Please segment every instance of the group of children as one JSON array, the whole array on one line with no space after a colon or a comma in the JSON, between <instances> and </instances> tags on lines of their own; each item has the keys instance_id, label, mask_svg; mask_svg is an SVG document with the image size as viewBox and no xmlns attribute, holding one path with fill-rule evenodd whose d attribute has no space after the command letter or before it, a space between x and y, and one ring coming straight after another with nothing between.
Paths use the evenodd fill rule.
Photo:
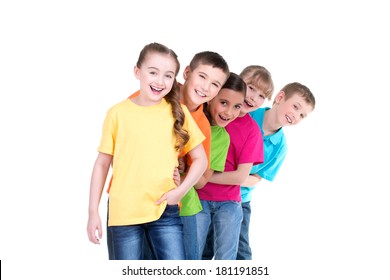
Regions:
<instances>
[{"instance_id":1,"label":"group of children","mask_svg":"<svg viewBox=\"0 0 390 280\"><path fill-rule=\"evenodd\" d=\"M271 75L265 67L254 65L248 66L238 75L230 71L227 63L222 56L215 52L208 51L197 53L183 72L184 84L178 84L176 79L180 66L176 53L162 44L152 43L143 47L134 70L134 75L140 82L140 89L125 100L110 108L105 118L101 140L91 178L87 232L91 243L99 244L102 237L102 224L98 209L108 173L112 167L112 175L108 190L109 195L107 214L107 243L110 260L173 259L199 260L204 259L227 260L252 258L249 242L250 203L253 188L263 178L272 182L286 156L286 141L281 127L297 124L315 109L315 98L307 87L299 83L288 84L276 94L271 108L260 108L266 99L271 100L274 88Z\"/></svg>"}]
</instances>

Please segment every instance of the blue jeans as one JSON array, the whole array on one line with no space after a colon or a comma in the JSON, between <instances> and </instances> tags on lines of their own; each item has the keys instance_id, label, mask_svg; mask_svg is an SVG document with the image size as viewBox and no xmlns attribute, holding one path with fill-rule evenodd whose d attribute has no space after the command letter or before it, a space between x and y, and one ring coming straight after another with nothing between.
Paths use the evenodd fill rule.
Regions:
<instances>
[{"instance_id":1,"label":"blue jeans","mask_svg":"<svg viewBox=\"0 0 390 280\"><path fill-rule=\"evenodd\" d=\"M251 211L250 201L248 202L242 203L243 216L243 220L241 224L241 228L240 233L238 251L237 256L237 260L252 260L252 252L249 243L249 227L250 223Z\"/></svg>"},{"instance_id":2,"label":"blue jeans","mask_svg":"<svg viewBox=\"0 0 390 280\"><path fill-rule=\"evenodd\" d=\"M146 236L153 254L157 259L166 260L181 260L185 259L182 225L179 214L179 209L177 205L168 205L159 220L143 224L123 226L107 226L107 233L108 249L110 259L117 260L139 260L143 259L144 236Z\"/></svg>"},{"instance_id":3,"label":"blue jeans","mask_svg":"<svg viewBox=\"0 0 390 280\"><path fill-rule=\"evenodd\" d=\"M197 225L195 215L190 216L181 216L181 220L183 225L183 236L184 240L185 258L187 260L200 260L199 248L197 240ZM156 260L152 252L148 241L145 234L143 252L143 260Z\"/></svg>"},{"instance_id":4,"label":"blue jeans","mask_svg":"<svg viewBox=\"0 0 390 280\"><path fill-rule=\"evenodd\" d=\"M199 260L201 256L200 257L199 248L197 234L197 221L196 216L197 214L190 216L181 216L181 220L183 224L184 243L186 260Z\"/></svg>"},{"instance_id":5,"label":"blue jeans","mask_svg":"<svg viewBox=\"0 0 390 280\"><path fill-rule=\"evenodd\" d=\"M199 252L203 252L210 226L213 227L214 233L214 260L235 260L237 256L240 228L243 216L242 215L242 208L240 202L232 201L222 201L220 202L201 200L203 210L196 215L198 230Z\"/></svg>"},{"instance_id":6,"label":"blue jeans","mask_svg":"<svg viewBox=\"0 0 390 280\"><path fill-rule=\"evenodd\" d=\"M209 230L207 236L206 241L203 252L202 253L202 260L212 260L214 256L214 232L213 227L209 227Z\"/></svg>"}]
</instances>

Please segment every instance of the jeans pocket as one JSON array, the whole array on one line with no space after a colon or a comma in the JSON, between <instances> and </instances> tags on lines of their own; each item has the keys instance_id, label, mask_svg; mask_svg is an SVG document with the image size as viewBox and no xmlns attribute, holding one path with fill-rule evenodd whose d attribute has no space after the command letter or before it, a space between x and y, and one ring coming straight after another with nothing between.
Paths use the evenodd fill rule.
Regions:
<instances>
[{"instance_id":1,"label":"jeans pocket","mask_svg":"<svg viewBox=\"0 0 390 280\"><path fill-rule=\"evenodd\" d=\"M179 217L179 209L178 205L167 205L163 214L163 216L170 217L177 217L175 216Z\"/></svg>"}]
</instances>

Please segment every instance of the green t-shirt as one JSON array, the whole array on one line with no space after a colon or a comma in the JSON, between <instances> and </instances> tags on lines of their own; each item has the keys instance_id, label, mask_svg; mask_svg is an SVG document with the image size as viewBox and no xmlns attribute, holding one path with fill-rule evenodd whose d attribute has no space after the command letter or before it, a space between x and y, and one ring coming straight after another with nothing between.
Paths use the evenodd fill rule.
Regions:
<instances>
[{"instance_id":1,"label":"green t-shirt","mask_svg":"<svg viewBox=\"0 0 390 280\"><path fill-rule=\"evenodd\" d=\"M211 126L211 141L210 164L210 168L215 171L222 172L224 171L225 164L228 150L230 143L230 139L229 135L224 127L215 126ZM202 208L197 192L193 186L181 200L182 204L180 211L180 216L190 216L194 215L202 210Z\"/></svg>"}]
</instances>

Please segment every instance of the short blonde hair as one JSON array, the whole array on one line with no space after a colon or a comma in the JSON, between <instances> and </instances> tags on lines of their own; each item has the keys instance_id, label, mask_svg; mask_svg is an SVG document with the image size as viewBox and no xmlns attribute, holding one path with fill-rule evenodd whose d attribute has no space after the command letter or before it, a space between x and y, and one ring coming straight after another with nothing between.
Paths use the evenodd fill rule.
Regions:
<instances>
[{"instance_id":1,"label":"short blonde hair","mask_svg":"<svg viewBox=\"0 0 390 280\"><path fill-rule=\"evenodd\" d=\"M247 83L245 84L251 84L263 91L267 99L270 100L272 96L274 90L274 86L271 74L270 73L265 67L257 65L250 65L243 69L244 70L240 73L240 77Z\"/></svg>"}]
</instances>

